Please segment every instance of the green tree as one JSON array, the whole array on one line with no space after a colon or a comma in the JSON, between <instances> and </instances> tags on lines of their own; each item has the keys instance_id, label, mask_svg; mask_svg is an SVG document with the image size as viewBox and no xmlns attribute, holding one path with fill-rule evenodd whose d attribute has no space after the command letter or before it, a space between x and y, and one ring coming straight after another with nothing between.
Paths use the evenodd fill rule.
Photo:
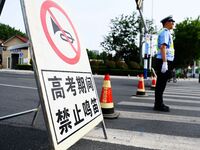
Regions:
<instances>
[{"instance_id":1,"label":"green tree","mask_svg":"<svg viewBox=\"0 0 200 150\"><path fill-rule=\"evenodd\" d=\"M194 60L198 60L200 57L200 18L198 17L197 19L193 20L188 18L182 22L176 25L176 29L174 29L175 38L174 42L175 48L175 62L176 66L181 67L187 67L187 65L192 64Z\"/></svg>"},{"instance_id":2,"label":"green tree","mask_svg":"<svg viewBox=\"0 0 200 150\"><path fill-rule=\"evenodd\" d=\"M111 31L109 32L107 36L104 37L104 41L100 43L102 44L101 45L106 51L111 52L115 52L115 59L118 60L122 60L124 59L126 61L135 60L133 61L139 62L139 49L137 45L136 46L137 40L138 30L138 18L136 17L136 13L134 12L133 14L129 16L125 16L122 14L121 16L111 20L111 28L110 26Z\"/></svg>"},{"instance_id":3,"label":"green tree","mask_svg":"<svg viewBox=\"0 0 200 150\"><path fill-rule=\"evenodd\" d=\"M154 34L158 33L156 25L155 26L152 20L146 20L146 24L148 31L149 34Z\"/></svg>"},{"instance_id":4,"label":"green tree","mask_svg":"<svg viewBox=\"0 0 200 150\"><path fill-rule=\"evenodd\" d=\"M98 58L104 61L108 59L108 54L104 51L101 53L100 54Z\"/></svg>"},{"instance_id":5,"label":"green tree","mask_svg":"<svg viewBox=\"0 0 200 150\"><path fill-rule=\"evenodd\" d=\"M137 16L135 12L134 11L131 15L127 15L125 16L122 14L121 16L111 20L111 28L110 26L111 31L109 32L107 36L104 37L104 41L100 43L102 44L101 45L106 51L115 53L114 57L116 61L121 60L125 60L127 63L131 61L134 61L138 63L140 62L140 50L138 46L138 35L140 32L143 33L142 30L144 28L140 28L141 26L141 17ZM146 19L146 23L147 27L149 33L155 33L155 27L153 27L153 22Z\"/></svg>"},{"instance_id":6,"label":"green tree","mask_svg":"<svg viewBox=\"0 0 200 150\"><path fill-rule=\"evenodd\" d=\"M25 33L23 33L19 30L15 30L17 29L11 27L8 25L7 25L0 23L0 39L2 40L6 40L15 35L18 35L25 36Z\"/></svg>"},{"instance_id":7,"label":"green tree","mask_svg":"<svg viewBox=\"0 0 200 150\"><path fill-rule=\"evenodd\" d=\"M86 49L89 59L97 59L97 57L96 53L95 53L92 51L88 49Z\"/></svg>"}]
</instances>

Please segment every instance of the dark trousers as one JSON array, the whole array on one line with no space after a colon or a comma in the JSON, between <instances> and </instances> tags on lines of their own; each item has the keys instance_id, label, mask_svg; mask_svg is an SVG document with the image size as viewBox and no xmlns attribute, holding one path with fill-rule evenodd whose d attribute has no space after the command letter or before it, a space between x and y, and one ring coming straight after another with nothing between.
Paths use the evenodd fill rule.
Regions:
<instances>
[{"instance_id":1,"label":"dark trousers","mask_svg":"<svg viewBox=\"0 0 200 150\"><path fill-rule=\"evenodd\" d=\"M163 103L163 94L166 87L167 81L171 78L172 74L173 67L173 63L172 61L168 61L168 70L164 73L161 72L162 64L163 63L162 59L156 59L156 68L155 68L157 76L157 81L155 91L155 102L154 106L156 107L160 107Z\"/></svg>"}]
</instances>

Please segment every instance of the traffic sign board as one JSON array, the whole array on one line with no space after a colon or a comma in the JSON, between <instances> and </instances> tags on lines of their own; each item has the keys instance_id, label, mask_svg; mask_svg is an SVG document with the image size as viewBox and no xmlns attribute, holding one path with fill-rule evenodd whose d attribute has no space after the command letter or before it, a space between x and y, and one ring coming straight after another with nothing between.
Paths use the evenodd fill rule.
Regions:
<instances>
[{"instance_id":1,"label":"traffic sign board","mask_svg":"<svg viewBox=\"0 0 200 150\"><path fill-rule=\"evenodd\" d=\"M78 62L80 57L80 44L79 39L73 24L71 20L65 11L58 5L55 2L51 1L46 1L42 4L41 9L41 14L40 12L41 17L41 21L44 32L48 41L52 47L53 49L60 58L67 63L72 64L74 64ZM61 51L57 46L54 41L53 37L51 37L50 32L49 33L50 28L47 23L48 18L49 19L51 19L54 28L56 25L57 30L61 32L61 34L65 39L67 42L64 44L69 44L69 45L71 49L67 49L67 45L66 48L66 50L72 51L73 50L75 54L76 55L72 58L71 58L67 56L63 53ZM70 28L73 30L70 30L74 33L75 37L75 42L77 42L77 47L74 46L73 42L70 41L70 37L66 34L70 32L66 32L65 30L59 22L56 17L56 14L51 10L53 9L57 9L59 13L63 13L62 14L66 19L69 24ZM46 14L49 13L49 16Z\"/></svg>"},{"instance_id":2,"label":"traffic sign board","mask_svg":"<svg viewBox=\"0 0 200 150\"><path fill-rule=\"evenodd\" d=\"M26 28L30 39L32 43L32 58L36 64L35 66L37 75L36 81L38 82L38 87L42 105L44 110L45 121L48 127L51 136L51 140L54 149L65 150L73 144L93 128L101 122L103 122L103 116L102 114L98 96L95 85L86 50L81 47L80 41L74 25L68 14L66 2L61 4L61 1L47 0L40 0L34 1L26 0L22 0L22 7Z\"/></svg>"},{"instance_id":3,"label":"traffic sign board","mask_svg":"<svg viewBox=\"0 0 200 150\"><path fill-rule=\"evenodd\" d=\"M23 58L23 53L21 51L19 54L20 59L21 58Z\"/></svg>"}]
</instances>

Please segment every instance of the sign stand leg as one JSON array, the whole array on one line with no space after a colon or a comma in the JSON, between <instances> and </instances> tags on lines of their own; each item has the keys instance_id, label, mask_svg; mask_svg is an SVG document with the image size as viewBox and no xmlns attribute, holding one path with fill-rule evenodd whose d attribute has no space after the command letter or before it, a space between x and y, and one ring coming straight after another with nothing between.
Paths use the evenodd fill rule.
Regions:
<instances>
[{"instance_id":1,"label":"sign stand leg","mask_svg":"<svg viewBox=\"0 0 200 150\"><path fill-rule=\"evenodd\" d=\"M106 128L104 120L103 120L101 124L102 124L103 134L104 132L104 138L107 139L108 139L107 135Z\"/></svg>"},{"instance_id":2,"label":"sign stand leg","mask_svg":"<svg viewBox=\"0 0 200 150\"><path fill-rule=\"evenodd\" d=\"M34 115L32 122L32 124L30 125L35 126L35 122L38 116L41 105L40 104L40 100L37 107L37 110Z\"/></svg>"}]
</instances>

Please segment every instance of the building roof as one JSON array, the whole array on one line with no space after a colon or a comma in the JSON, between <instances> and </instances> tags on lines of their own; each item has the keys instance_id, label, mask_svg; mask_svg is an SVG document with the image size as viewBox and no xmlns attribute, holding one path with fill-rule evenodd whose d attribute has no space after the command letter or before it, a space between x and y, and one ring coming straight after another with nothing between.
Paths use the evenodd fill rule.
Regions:
<instances>
[{"instance_id":1,"label":"building roof","mask_svg":"<svg viewBox=\"0 0 200 150\"><path fill-rule=\"evenodd\" d=\"M8 43L8 42L13 40L15 38L19 39L22 43L14 44L16 45L7 46L7 50L11 50L20 49L28 48L29 45L28 40L26 37L23 37L19 35L14 35L16 36L13 36L7 40L2 43L3 45L7 45L5 44Z\"/></svg>"},{"instance_id":2,"label":"building roof","mask_svg":"<svg viewBox=\"0 0 200 150\"><path fill-rule=\"evenodd\" d=\"M16 37L20 39L22 42L27 43L28 41L29 40L25 37L21 37L23 36L16 35Z\"/></svg>"},{"instance_id":3,"label":"building roof","mask_svg":"<svg viewBox=\"0 0 200 150\"><path fill-rule=\"evenodd\" d=\"M15 38L17 38L24 43L27 43L28 41L29 40L25 37L23 37L19 35L14 35L16 36L13 36L2 43L6 43Z\"/></svg>"}]
</instances>

